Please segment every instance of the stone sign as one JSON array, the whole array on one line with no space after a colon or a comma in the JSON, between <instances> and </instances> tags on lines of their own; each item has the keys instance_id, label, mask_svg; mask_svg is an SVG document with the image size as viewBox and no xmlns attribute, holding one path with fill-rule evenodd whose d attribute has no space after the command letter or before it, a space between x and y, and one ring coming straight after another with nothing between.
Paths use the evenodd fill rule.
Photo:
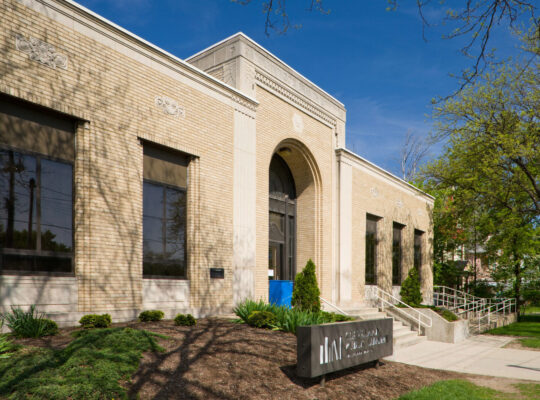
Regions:
<instances>
[{"instance_id":1,"label":"stone sign","mask_svg":"<svg viewBox=\"0 0 540 400\"><path fill-rule=\"evenodd\" d=\"M391 355L393 351L393 320L388 318L373 320L345 322L297 327L297 375L301 377L315 377L372 361Z\"/></svg>"}]
</instances>

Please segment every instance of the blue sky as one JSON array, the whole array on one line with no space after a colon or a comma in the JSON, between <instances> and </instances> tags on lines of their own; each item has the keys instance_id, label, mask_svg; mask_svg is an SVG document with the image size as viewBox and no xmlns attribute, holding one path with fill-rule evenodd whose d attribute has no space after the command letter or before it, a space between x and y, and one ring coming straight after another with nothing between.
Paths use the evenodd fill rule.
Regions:
<instances>
[{"instance_id":1,"label":"blue sky","mask_svg":"<svg viewBox=\"0 0 540 400\"><path fill-rule=\"evenodd\" d=\"M413 1L403 0L396 11L386 11L386 0L324 0L324 6L331 11L329 15L305 11L311 0L291 0L287 3L292 23L302 25L301 29L291 29L284 35L272 34L268 38L264 31L264 17L260 0L253 0L251 4L244 6L225 0L165 0L161 1L139 0L82 0L78 3L181 58L185 58L239 31L243 32L323 89L345 104L347 111L347 147L364 157L399 176L399 151L408 130L419 136L427 136L432 126L430 100L435 97L449 95L457 86L457 81L448 74L457 73L472 62L459 53L462 41L441 39L442 30L436 26L427 31L427 43L422 38L422 26ZM518 43L505 28L497 28L491 43L503 55L513 54ZM436 22L445 12L439 5L427 10L427 18ZM440 152L441 144L432 149L430 156L434 157Z\"/></svg>"}]
</instances>

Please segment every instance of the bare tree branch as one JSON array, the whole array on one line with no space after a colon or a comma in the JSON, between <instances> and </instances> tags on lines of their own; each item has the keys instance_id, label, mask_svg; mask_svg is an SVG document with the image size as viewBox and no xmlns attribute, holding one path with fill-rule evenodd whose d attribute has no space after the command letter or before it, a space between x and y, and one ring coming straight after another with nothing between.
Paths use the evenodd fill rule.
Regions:
<instances>
[{"instance_id":1,"label":"bare tree branch","mask_svg":"<svg viewBox=\"0 0 540 400\"><path fill-rule=\"evenodd\" d=\"M410 181L416 177L418 169L421 163L428 154L430 146L426 141L416 136L409 130L406 134L404 142L401 148L400 155L401 171L403 180Z\"/></svg>"}]
</instances>

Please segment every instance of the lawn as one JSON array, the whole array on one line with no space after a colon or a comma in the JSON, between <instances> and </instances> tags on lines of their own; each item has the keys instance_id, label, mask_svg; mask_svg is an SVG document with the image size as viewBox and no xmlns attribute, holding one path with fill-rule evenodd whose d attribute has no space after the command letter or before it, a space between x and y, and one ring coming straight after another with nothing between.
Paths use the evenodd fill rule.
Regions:
<instances>
[{"instance_id":1,"label":"lawn","mask_svg":"<svg viewBox=\"0 0 540 400\"><path fill-rule=\"evenodd\" d=\"M540 306L528 306L524 307L523 313L526 315L533 314L539 314L540 316Z\"/></svg>"},{"instance_id":2,"label":"lawn","mask_svg":"<svg viewBox=\"0 0 540 400\"><path fill-rule=\"evenodd\" d=\"M520 322L513 323L508 325L490 330L484 333L488 334L510 336L518 336L523 338L519 340L522 345L526 347L536 348L540 348L540 315L524 315L520 317Z\"/></svg>"},{"instance_id":3,"label":"lawn","mask_svg":"<svg viewBox=\"0 0 540 400\"><path fill-rule=\"evenodd\" d=\"M494 390L486 387L478 386L464 380L450 380L448 381L441 381L401 396L398 400L431 400L435 399L440 400L536 400L540 398L540 384L515 384L516 393L510 393Z\"/></svg>"},{"instance_id":4,"label":"lawn","mask_svg":"<svg viewBox=\"0 0 540 400\"><path fill-rule=\"evenodd\" d=\"M16 351L10 354L9 358L0 360L0 398L9 397L14 399L39 398L55 399L78 398L82 399L127 398L127 392L120 383L130 377L137 369L143 352L161 350L156 341L156 335L146 331L127 328L110 328L75 332L77 337L65 348L60 350L22 346Z\"/></svg>"}]
</instances>

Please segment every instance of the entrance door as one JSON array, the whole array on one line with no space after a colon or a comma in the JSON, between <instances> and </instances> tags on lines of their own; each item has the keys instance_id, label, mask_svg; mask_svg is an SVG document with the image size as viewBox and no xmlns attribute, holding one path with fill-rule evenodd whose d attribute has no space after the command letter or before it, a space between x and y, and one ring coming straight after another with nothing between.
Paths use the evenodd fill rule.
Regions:
<instances>
[{"instance_id":1,"label":"entrance door","mask_svg":"<svg viewBox=\"0 0 540 400\"><path fill-rule=\"evenodd\" d=\"M282 280L294 280L296 273L296 197L294 181L291 173L287 165L283 159L276 154L272 160L270 170L269 226L269 279Z\"/></svg>"}]
</instances>

